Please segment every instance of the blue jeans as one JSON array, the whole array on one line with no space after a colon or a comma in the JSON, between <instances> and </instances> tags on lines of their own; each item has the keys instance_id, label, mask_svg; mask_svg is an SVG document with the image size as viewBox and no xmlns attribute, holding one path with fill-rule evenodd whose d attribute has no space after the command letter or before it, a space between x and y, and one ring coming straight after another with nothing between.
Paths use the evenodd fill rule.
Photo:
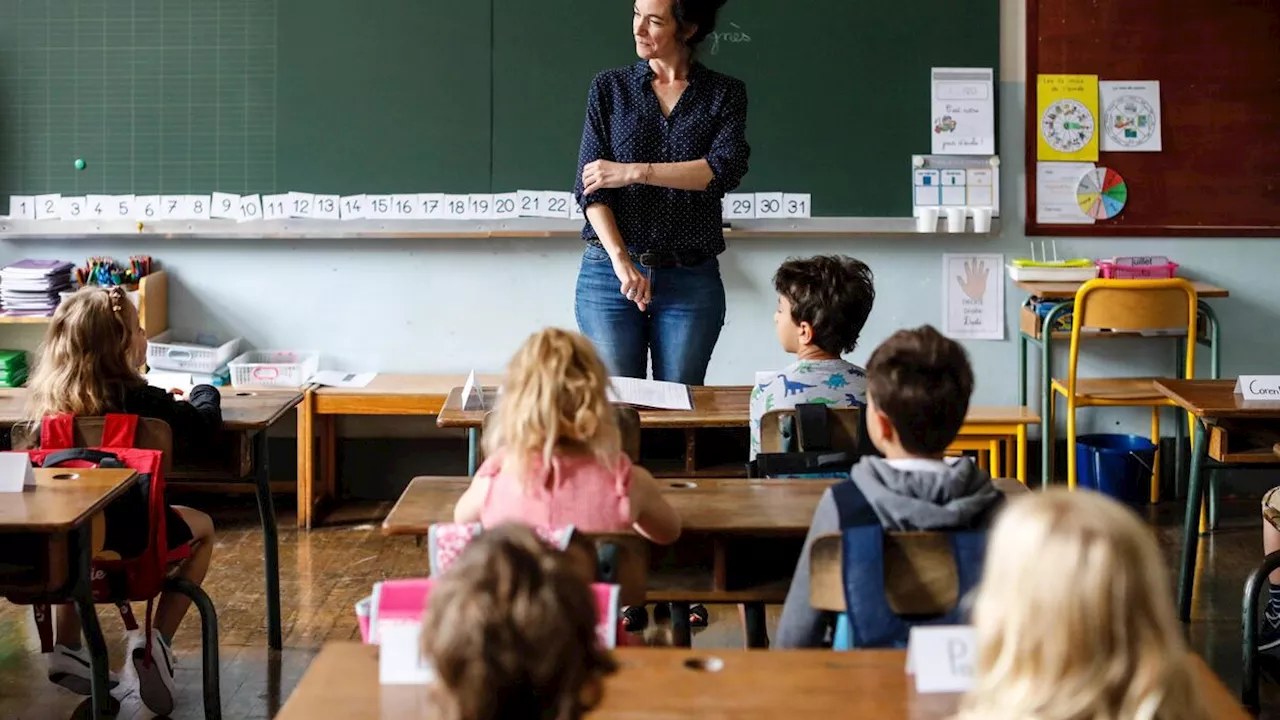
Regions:
<instances>
[{"instance_id":1,"label":"blue jeans","mask_svg":"<svg viewBox=\"0 0 1280 720\"><path fill-rule=\"evenodd\" d=\"M612 374L624 377L645 378L651 353L654 379L693 385L704 385L707 368L724 322L726 309L725 293L717 259L713 258L695 267L667 268L639 268L650 280L652 301L644 312L621 294L619 283L606 250L589 244L583 256L576 287L575 314L580 331L592 341Z\"/></svg>"}]
</instances>

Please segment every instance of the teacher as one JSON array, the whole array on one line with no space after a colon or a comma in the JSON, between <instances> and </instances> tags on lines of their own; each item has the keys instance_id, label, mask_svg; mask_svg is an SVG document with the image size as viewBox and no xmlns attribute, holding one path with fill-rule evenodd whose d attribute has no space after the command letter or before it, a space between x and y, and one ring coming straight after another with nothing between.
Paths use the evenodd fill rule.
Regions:
<instances>
[{"instance_id":1,"label":"teacher","mask_svg":"<svg viewBox=\"0 0 1280 720\"><path fill-rule=\"evenodd\" d=\"M750 149L745 137L748 101L744 82L706 68L693 58L698 44L712 34L722 0L634 0L633 33L639 63L599 73L590 87L574 194L587 219L581 236L587 241L576 286L575 313L580 331L592 340L614 375L645 378L650 354L654 379L701 385L725 319L725 294L717 257L726 248L722 228L722 197L737 187L748 170Z\"/></svg>"}]
</instances>

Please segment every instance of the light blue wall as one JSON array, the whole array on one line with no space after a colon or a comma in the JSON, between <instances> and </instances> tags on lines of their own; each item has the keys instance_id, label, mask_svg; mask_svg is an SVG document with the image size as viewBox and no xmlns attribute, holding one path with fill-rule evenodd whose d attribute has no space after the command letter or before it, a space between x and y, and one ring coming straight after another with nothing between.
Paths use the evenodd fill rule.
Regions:
<instances>
[{"instance_id":1,"label":"light blue wall","mask_svg":"<svg viewBox=\"0 0 1280 720\"><path fill-rule=\"evenodd\" d=\"M171 272L170 326L240 333L253 347L311 349L323 352L323 367L391 372L497 371L527 334L545 325L574 326L572 295L581 243L568 239L505 240L251 241L237 240L166 241L151 239L134 242L9 241L0 245L0 262L26 257L56 257L79 262L89 255L152 254ZM749 384L755 370L776 367L787 361L773 338L771 273L786 256L840 252L860 257L876 271L878 299L854 361L864 361L873 347L898 328L941 322L941 256L943 252L1003 252L1008 257L1027 255L1028 243L1022 232L1024 84L1005 82L1000 86L1003 232L998 239L939 236L902 240L751 239L734 241L721 261L729 299L728 319L710 367L708 383ZM1263 239L1058 240L1059 255L1167 254L1181 264L1185 275L1226 286L1233 297L1215 302L1222 324L1224 374L1280 371L1280 341L1274 329L1280 322L1280 243ZM978 377L975 403L1012 404L1015 400L1017 310L1022 298L1011 285L1007 286L1007 340L966 343ZM1173 358L1166 341L1114 341L1094 344L1082 372L1140 375L1167 371ZM1128 418L1123 424L1145 433L1144 415L1089 409L1085 428ZM35 342L33 331L7 331L10 344ZM1126 178L1135 197L1142 197L1144 177ZM857 172L857 158L848 158L850 172Z\"/></svg>"}]
</instances>

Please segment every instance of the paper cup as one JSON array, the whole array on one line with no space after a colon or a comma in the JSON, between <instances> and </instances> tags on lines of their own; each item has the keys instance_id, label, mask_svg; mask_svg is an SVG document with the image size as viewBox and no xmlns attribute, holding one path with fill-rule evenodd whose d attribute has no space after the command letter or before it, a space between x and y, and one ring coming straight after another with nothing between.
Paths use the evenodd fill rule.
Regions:
<instances>
[{"instance_id":1,"label":"paper cup","mask_svg":"<svg viewBox=\"0 0 1280 720\"><path fill-rule=\"evenodd\" d=\"M939 218L939 208L935 207L921 207L917 209L918 214L916 218L916 228L917 232L926 233L932 233L936 232Z\"/></svg>"},{"instance_id":2,"label":"paper cup","mask_svg":"<svg viewBox=\"0 0 1280 720\"><path fill-rule=\"evenodd\" d=\"M986 233L991 231L991 222L993 211L992 207L975 207L971 209L973 217L973 231L976 233Z\"/></svg>"},{"instance_id":3,"label":"paper cup","mask_svg":"<svg viewBox=\"0 0 1280 720\"><path fill-rule=\"evenodd\" d=\"M955 207L950 207L946 209L947 226L947 231L951 233L960 233L965 231L967 213L965 208Z\"/></svg>"}]
</instances>

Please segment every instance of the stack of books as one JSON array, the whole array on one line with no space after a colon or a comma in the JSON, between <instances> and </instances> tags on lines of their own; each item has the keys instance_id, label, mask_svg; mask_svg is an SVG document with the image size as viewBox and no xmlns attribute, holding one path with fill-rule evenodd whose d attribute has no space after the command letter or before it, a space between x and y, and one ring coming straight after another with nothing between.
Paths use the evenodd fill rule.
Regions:
<instances>
[{"instance_id":1,"label":"stack of books","mask_svg":"<svg viewBox=\"0 0 1280 720\"><path fill-rule=\"evenodd\" d=\"M0 388L16 388L24 386L28 375L27 369L26 352L19 350L0 350Z\"/></svg>"},{"instance_id":2,"label":"stack of books","mask_svg":"<svg viewBox=\"0 0 1280 720\"><path fill-rule=\"evenodd\" d=\"M71 272L74 267L72 263L55 260L26 259L0 269L0 310L6 316L51 316L59 304L61 293L72 290Z\"/></svg>"}]
</instances>

